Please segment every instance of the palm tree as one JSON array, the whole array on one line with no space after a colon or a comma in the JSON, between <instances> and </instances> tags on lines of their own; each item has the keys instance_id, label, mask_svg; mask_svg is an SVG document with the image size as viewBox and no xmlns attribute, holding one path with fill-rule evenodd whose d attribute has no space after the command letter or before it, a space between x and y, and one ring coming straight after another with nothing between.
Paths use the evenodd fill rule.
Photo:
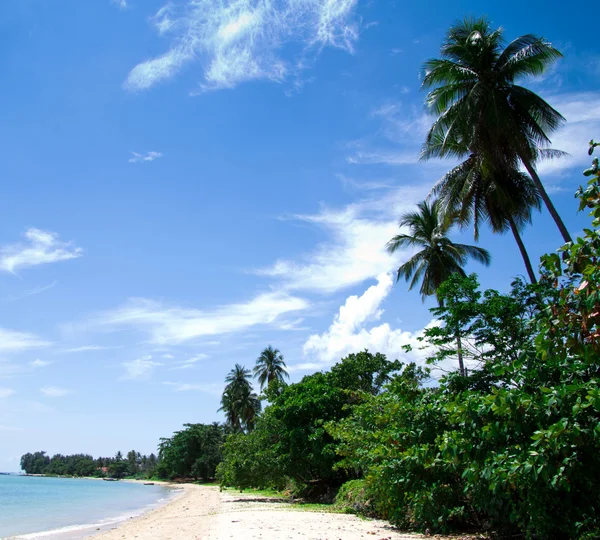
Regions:
<instances>
[{"instance_id":1,"label":"palm tree","mask_svg":"<svg viewBox=\"0 0 600 540\"><path fill-rule=\"evenodd\" d=\"M454 222L454 216L443 216L441 209L441 204L439 200L435 200L431 203L424 201L418 204L418 211L404 214L399 221L399 227L408 227L410 234L400 234L393 237L387 244L387 252L394 253L401 247L422 248L406 262L397 269L397 282L403 276L406 281L410 280L409 291L421 280L420 292L423 300L428 296L436 295L440 285L455 273L466 276L463 267L470 257L488 266L490 262L490 256L487 250L476 246L454 243L448 238L447 234ZM457 333L458 357L459 367L461 375L466 375L462 354L462 346L460 337ZM442 305L442 300L438 296L438 304Z\"/></svg>"},{"instance_id":2,"label":"palm tree","mask_svg":"<svg viewBox=\"0 0 600 540\"><path fill-rule=\"evenodd\" d=\"M266 383L267 387L273 380L278 380L284 383L284 378L289 378L289 375L286 370L286 365L282 353L270 345L263 350L257 360L253 371L255 379L257 377L261 390L262 390Z\"/></svg>"},{"instance_id":3,"label":"palm tree","mask_svg":"<svg viewBox=\"0 0 600 540\"><path fill-rule=\"evenodd\" d=\"M505 233L510 229L518 246L531 282L536 283L537 279L528 254L520 235L525 225L531 222L532 209L541 209L540 195L532 181L528 176L517 170L516 164L508 165L501 171L495 171L492 164L480 155L471 154L468 159L454 168L435 184L431 193L439 198L443 205L444 213L453 213L461 227L473 221L475 241L479 239L479 226L482 220L489 223L494 233Z\"/></svg>"},{"instance_id":4,"label":"palm tree","mask_svg":"<svg viewBox=\"0 0 600 540\"><path fill-rule=\"evenodd\" d=\"M236 364L234 368L230 371L225 380L227 384L222 394L220 411L224 411L226 416L227 422L234 431L250 431L253 429L256 416L260 412L261 406L258 396L254 393L249 379L251 372L240 364Z\"/></svg>"},{"instance_id":5,"label":"palm tree","mask_svg":"<svg viewBox=\"0 0 600 540\"><path fill-rule=\"evenodd\" d=\"M548 195L537 173L535 165L540 158L559 156L563 153L549 149L549 135L565 121L564 117L539 96L517 83L520 79L541 74L555 61L562 57L561 53L543 38L530 34L519 37L504 47L503 29L493 31L485 18L464 20L451 27L441 48L441 58L428 60L424 65L423 88L429 89L426 102L431 111L437 118L428 133L422 154L423 159L434 157L463 157L465 150L484 149L493 161L518 161L525 167L566 242L571 242L571 237Z\"/></svg>"}]
</instances>

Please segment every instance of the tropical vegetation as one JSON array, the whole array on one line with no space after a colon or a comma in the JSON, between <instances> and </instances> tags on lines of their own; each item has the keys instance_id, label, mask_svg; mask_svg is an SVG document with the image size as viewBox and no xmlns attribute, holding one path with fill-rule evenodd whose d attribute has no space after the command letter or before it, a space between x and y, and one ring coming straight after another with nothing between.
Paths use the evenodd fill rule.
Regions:
<instances>
[{"instance_id":1,"label":"tropical vegetation","mask_svg":"<svg viewBox=\"0 0 600 540\"><path fill-rule=\"evenodd\" d=\"M541 159L560 156L548 138L565 121L558 111L522 84L527 76L540 75L562 55L545 39L527 34L505 45L502 29L494 30L485 19L466 19L450 28L438 58L424 63L423 87L428 91L426 102L435 119L423 145L422 158L453 157L463 160L433 186L430 197L400 219L400 232L386 244L390 254L409 247L413 255L397 269L397 278L419 287L423 300L434 295L438 304L430 310L438 323L424 329L418 353L427 358L423 365L404 363L376 352L354 351L332 367L290 383L282 352L270 345L259 354L252 371L237 363L227 375L221 401L225 424L191 424L160 442L158 457L147 458L135 452L96 460L88 455L47 457L43 451L22 456L21 467L29 473L88 474L141 474L219 482L222 487L282 489L294 496L332 502L341 510L384 518L401 527L431 533L471 530L502 538L587 539L600 537L600 228L600 161L596 158L584 173L589 182L577 190L580 211L590 211L591 224L573 242L536 171ZM483 222L495 233L512 232L526 266L529 282L516 277L507 291L481 290L477 275L466 272L470 259L488 266L491 255L482 247L455 242L450 236L456 227L472 226L476 241ZM550 212L566 244L541 258L537 276L521 235L543 204ZM251 377L255 378L261 393L255 392ZM590 142L589 155L600 143Z\"/></svg>"}]
</instances>

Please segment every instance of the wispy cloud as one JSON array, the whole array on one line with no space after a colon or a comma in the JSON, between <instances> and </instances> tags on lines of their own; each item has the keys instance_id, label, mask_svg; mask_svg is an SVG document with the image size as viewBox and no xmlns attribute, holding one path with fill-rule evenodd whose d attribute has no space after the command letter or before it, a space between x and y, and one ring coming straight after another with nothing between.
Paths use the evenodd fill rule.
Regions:
<instances>
[{"instance_id":1,"label":"wispy cloud","mask_svg":"<svg viewBox=\"0 0 600 540\"><path fill-rule=\"evenodd\" d=\"M13 301L32 296L42 293L53 288L58 282L55 279L50 285L36 287L32 289L28 290L16 295L12 295L6 298L6 301Z\"/></svg>"},{"instance_id":2,"label":"wispy cloud","mask_svg":"<svg viewBox=\"0 0 600 540\"><path fill-rule=\"evenodd\" d=\"M125 374L120 378L123 380L144 380L149 378L156 367L163 365L162 363L153 361L151 355L147 355L147 356L128 362L121 363L125 370Z\"/></svg>"},{"instance_id":3,"label":"wispy cloud","mask_svg":"<svg viewBox=\"0 0 600 540\"><path fill-rule=\"evenodd\" d=\"M46 361L39 359L33 360L35 361L30 362L30 366L34 368L40 368L45 367L52 364L52 362L50 361Z\"/></svg>"},{"instance_id":4,"label":"wispy cloud","mask_svg":"<svg viewBox=\"0 0 600 540\"><path fill-rule=\"evenodd\" d=\"M162 152L151 151L144 154L142 154L135 152L131 152L132 156L128 161L131 163L136 163L151 162L159 158L164 157Z\"/></svg>"},{"instance_id":5,"label":"wispy cloud","mask_svg":"<svg viewBox=\"0 0 600 540\"><path fill-rule=\"evenodd\" d=\"M353 141L348 145L353 152L346 157L348 163L358 165L386 165L391 166L414 165L418 163L422 143L433 119L413 105L407 105L398 101L386 101L371 111L369 116L377 123L374 132L360 139ZM407 93L411 90L405 86L398 88L401 93Z\"/></svg>"},{"instance_id":6,"label":"wispy cloud","mask_svg":"<svg viewBox=\"0 0 600 540\"><path fill-rule=\"evenodd\" d=\"M55 398L63 397L73 392L70 390L54 386L47 386L49 387L44 387L39 390L46 397Z\"/></svg>"},{"instance_id":7,"label":"wispy cloud","mask_svg":"<svg viewBox=\"0 0 600 540\"><path fill-rule=\"evenodd\" d=\"M26 241L25 243L13 244L0 248L0 270L12 273L15 273L18 269L67 260L80 257L83 251L82 249L74 246L69 242L59 241L58 234L33 228L29 228L24 234Z\"/></svg>"},{"instance_id":8,"label":"wispy cloud","mask_svg":"<svg viewBox=\"0 0 600 540\"><path fill-rule=\"evenodd\" d=\"M1 388L0 386L0 399L4 399L10 397L16 393L13 389L9 388Z\"/></svg>"},{"instance_id":9,"label":"wispy cloud","mask_svg":"<svg viewBox=\"0 0 600 540\"><path fill-rule=\"evenodd\" d=\"M24 332L20 332L8 329L0 328L0 353L11 352L16 352L29 349L45 347L51 345L51 343L40 338L36 335Z\"/></svg>"},{"instance_id":10,"label":"wispy cloud","mask_svg":"<svg viewBox=\"0 0 600 540\"><path fill-rule=\"evenodd\" d=\"M212 0L188 0L169 4L161 8L151 20L159 35L171 35L171 48L162 55L139 64L132 69L124 85L126 89L133 91L145 90L176 75L185 65L197 61L201 62L203 75L201 90L232 88L245 81L263 79L279 82L295 75L307 56L315 56L325 45L352 52L359 33L358 24L353 18L357 0ZM285 61L279 53L284 46L297 52L295 59Z\"/></svg>"},{"instance_id":11,"label":"wispy cloud","mask_svg":"<svg viewBox=\"0 0 600 540\"><path fill-rule=\"evenodd\" d=\"M196 364L210 357L207 354L201 353L193 356L184 361L179 363L176 367L172 368L175 370L186 369L190 369L196 366Z\"/></svg>"},{"instance_id":12,"label":"wispy cloud","mask_svg":"<svg viewBox=\"0 0 600 540\"><path fill-rule=\"evenodd\" d=\"M196 309L166 306L158 302L146 299L132 299L123 306L113 311L106 312L87 322L90 329L106 328L115 329L126 327L132 328L148 334L151 342L157 345L174 345L205 336L224 334L242 331L254 326L263 325L276 326L280 317L286 314L307 309L310 305L306 300L281 292L269 292L257 296L248 302L226 305L204 311Z\"/></svg>"},{"instance_id":13,"label":"wispy cloud","mask_svg":"<svg viewBox=\"0 0 600 540\"><path fill-rule=\"evenodd\" d=\"M113 346L91 345L86 345L82 346L65 349L61 352L68 353L77 353L82 352L99 351L124 348L121 346Z\"/></svg>"},{"instance_id":14,"label":"wispy cloud","mask_svg":"<svg viewBox=\"0 0 600 540\"><path fill-rule=\"evenodd\" d=\"M120 8L118 9L123 10L127 9L128 5L128 1L126 0L111 0L111 3L115 4Z\"/></svg>"},{"instance_id":15,"label":"wispy cloud","mask_svg":"<svg viewBox=\"0 0 600 540\"><path fill-rule=\"evenodd\" d=\"M566 118L567 124L551 136L553 148L570 153L569 158L542 161L538 167L539 173L547 175L558 174L566 170L576 167L585 168L592 162L587 153L589 140L597 136L600 131L600 92L590 92L586 93L566 93L546 97L547 101Z\"/></svg>"},{"instance_id":16,"label":"wispy cloud","mask_svg":"<svg viewBox=\"0 0 600 540\"><path fill-rule=\"evenodd\" d=\"M223 389L223 385L219 385L215 383L195 384L185 383L172 382L164 381L162 384L173 388L176 392L198 391L214 395L220 395Z\"/></svg>"},{"instance_id":17,"label":"wispy cloud","mask_svg":"<svg viewBox=\"0 0 600 540\"><path fill-rule=\"evenodd\" d=\"M404 259L409 252L404 250L393 257L385 251L385 243L398 231L397 220L400 214L411 208L426 195L427 187L408 187L382 192L379 196L354 203L340 209L323 208L318 214L294 216L290 218L322 229L327 235L327 240L317 246L315 250L294 260L285 259L277 261L274 265L256 271L261 275L277 278L285 289L330 293L362 282L397 268L398 261Z\"/></svg>"}]
</instances>

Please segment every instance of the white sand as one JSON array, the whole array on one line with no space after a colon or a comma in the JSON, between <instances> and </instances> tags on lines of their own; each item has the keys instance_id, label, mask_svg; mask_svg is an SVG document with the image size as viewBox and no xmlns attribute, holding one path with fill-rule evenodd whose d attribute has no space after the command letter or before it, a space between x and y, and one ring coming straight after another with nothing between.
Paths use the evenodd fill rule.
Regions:
<instances>
[{"instance_id":1,"label":"white sand","mask_svg":"<svg viewBox=\"0 0 600 540\"><path fill-rule=\"evenodd\" d=\"M420 539L421 535L400 534L381 521L364 520L350 515L299 511L289 504L245 494L220 493L218 488L193 485L184 485L183 493L171 502L139 518L133 519L110 531L97 535L93 539L112 540L134 539L213 540L281 540L292 539L315 540L397 540Z\"/></svg>"}]
</instances>

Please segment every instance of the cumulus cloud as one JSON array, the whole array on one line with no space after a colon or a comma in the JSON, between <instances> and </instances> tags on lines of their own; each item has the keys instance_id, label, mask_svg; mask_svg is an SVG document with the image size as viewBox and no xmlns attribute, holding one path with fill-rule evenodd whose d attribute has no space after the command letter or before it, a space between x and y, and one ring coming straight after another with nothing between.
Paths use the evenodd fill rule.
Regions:
<instances>
[{"instance_id":1,"label":"cumulus cloud","mask_svg":"<svg viewBox=\"0 0 600 540\"><path fill-rule=\"evenodd\" d=\"M69 242L59 241L58 234L34 228L30 228L23 234L27 242L5 246L0 249L0 270L12 273L15 273L18 269L67 260L80 257L82 254L82 249L74 246Z\"/></svg>"},{"instance_id":2,"label":"cumulus cloud","mask_svg":"<svg viewBox=\"0 0 600 540\"><path fill-rule=\"evenodd\" d=\"M351 52L358 37L358 24L353 18L357 0L187 0L169 3L157 11L151 21L158 34L171 36L171 46L164 54L140 63L131 70L124 84L125 88L132 91L145 90L176 75L185 65L197 61L201 62L203 73L201 90L232 88L245 81L263 79L280 82L296 74L306 55L316 54L326 45ZM296 57L285 61L279 51L284 47Z\"/></svg>"},{"instance_id":3,"label":"cumulus cloud","mask_svg":"<svg viewBox=\"0 0 600 540\"><path fill-rule=\"evenodd\" d=\"M159 158L163 157L163 153L159 152L151 151L144 154L139 153L135 152L131 152L132 157L127 160L131 163L136 163L151 162Z\"/></svg>"},{"instance_id":4,"label":"cumulus cloud","mask_svg":"<svg viewBox=\"0 0 600 540\"><path fill-rule=\"evenodd\" d=\"M339 209L323 208L318 214L293 216L289 219L316 226L327 234L328 239L317 246L315 250L296 260L281 259L271 266L257 271L260 275L278 278L284 288L296 290L305 290L323 293L331 293L391 271L410 254L408 250L398 252L392 257L386 252L385 244L398 230L397 220L402 213L410 209L426 195L426 189L421 187L404 187L400 189L388 191L375 198L367 199Z\"/></svg>"},{"instance_id":5,"label":"cumulus cloud","mask_svg":"<svg viewBox=\"0 0 600 540\"><path fill-rule=\"evenodd\" d=\"M49 346L51 343L43 340L37 336L33 334L0 328L0 353L11 352L16 352L24 350Z\"/></svg>"},{"instance_id":6,"label":"cumulus cloud","mask_svg":"<svg viewBox=\"0 0 600 540\"><path fill-rule=\"evenodd\" d=\"M390 274L383 274L377 277L377 283L371 286L360 296L355 295L349 296L339 310L329 328L321 334L312 334L304 344L303 351L306 357L312 360L295 368L313 369L317 366L329 366L351 353L357 353L366 349L386 354L391 358L407 357L402 347L409 344L416 350L410 356L411 360L424 358L419 350L422 345L417 339L423 332L413 333L391 328L388 323L376 324L383 314L382 303L392 290L393 280ZM367 325L374 322L372 326Z\"/></svg>"},{"instance_id":7,"label":"cumulus cloud","mask_svg":"<svg viewBox=\"0 0 600 540\"><path fill-rule=\"evenodd\" d=\"M89 322L90 327L116 329L125 327L132 328L148 334L151 342L157 345L176 345L200 337L238 332L259 325L277 326L280 316L309 308L309 304L306 300L280 292L270 292L259 295L247 302L227 305L204 311L190 308L170 307L148 299L132 299L120 308L100 315Z\"/></svg>"},{"instance_id":8,"label":"cumulus cloud","mask_svg":"<svg viewBox=\"0 0 600 540\"><path fill-rule=\"evenodd\" d=\"M16 393L13 389L9 388L1 388L0 386L0 399L2 399L10 397Z\"/></svg>"},{"instance_id":9,"label":"cumulus cloud","mask_svg":"<svg viewBox=\"0 0 600 540\"><path fill-rule=\"evenodd\" d=\"M41 393L46 397L53 398L57 398L62 397L71 393L72 391L62 388L54 386L47 386L49 387L44 387L40 389Z\"/></svg>"},{"instance_id":10,"label":"cumulus cloud","mask_svg":"<svg viewBox=\"0 0 600 540\"><path fill-rule=\"evenodd\" d=\"M123 362L122 365L125 370L125 374L120 378L123 380L143 380L149 378L156 367L163 365L162 363L153 361L151 355L146 356L129 362Z\"/></svg>"}]
</instances>

